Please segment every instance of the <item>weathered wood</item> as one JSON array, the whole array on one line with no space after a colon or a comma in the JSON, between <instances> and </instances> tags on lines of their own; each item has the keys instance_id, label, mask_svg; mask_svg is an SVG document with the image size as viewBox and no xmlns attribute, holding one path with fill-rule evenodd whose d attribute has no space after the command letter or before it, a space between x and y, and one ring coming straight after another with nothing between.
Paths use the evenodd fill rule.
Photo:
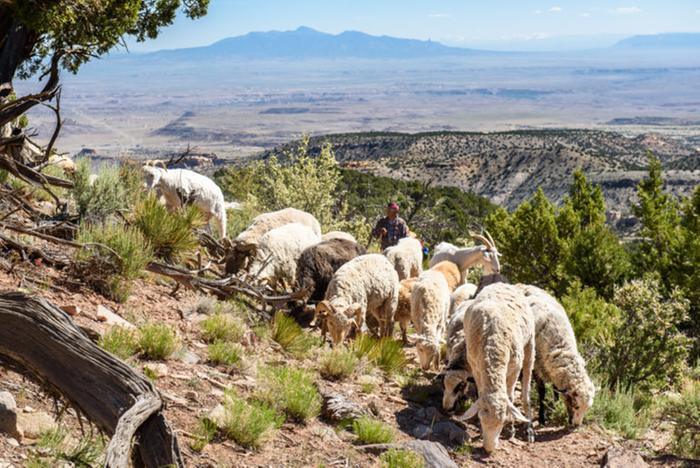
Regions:
<instances>
[{"instance_id":1,"label":"weathered wood","mask_svg":"<svg viewBox=\"0 0 700 468\"><path fill-rule=\"evenodd\" d=\"M184 466L175 435L163 416L161 399L151 382L135 372L125 363L98 347L72 321L63 311L41 298L37 299L15 292L2 292L0 299L0 354L25 370L34 377L60 394L97 426L115 439L108 448L107 467L129 467L132 437L137 447L131 455L136 465L149 467Z\"/></svg>"}]
</instances>

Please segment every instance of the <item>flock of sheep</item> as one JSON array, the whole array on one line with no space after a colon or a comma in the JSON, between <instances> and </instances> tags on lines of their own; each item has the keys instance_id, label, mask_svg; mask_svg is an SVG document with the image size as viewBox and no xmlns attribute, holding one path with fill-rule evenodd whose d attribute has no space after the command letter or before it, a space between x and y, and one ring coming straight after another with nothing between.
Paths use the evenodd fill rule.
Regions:
<instances>
[{"instance_id":1,"label":"flock of sheep","mask_svg":"<svg viewBox=\"0 0 700 468\"><path fill-rule=\"evenodd\" d=\"M337 231L322 234L320 223L310 214L291 207L257 216L247 229L231 241L232 251L226 263L226 272L232 274L247 272L275 289L293 291L287 298L304 311L315 303L313 324L319 324L324 336L329 332L333 345L341 344L349 335L367 331L379 337L392 337L395 322L399 322L404 343L414 342L422 370L438 369L443 389L443 409L451 413L460 399L466 395L469 384L474 382L478 398L459 420L479 417L485 451L490 452L497 448L500 434L506 422L526 422L528 441L534 441L530 403L530 384L534 372L540 397L539 422L544 423L544 384L549 381L564 400L571 425L580 425L586 412L592 406L595 389L579 353L572 327L562 306L545 291L533 286L500 282L499 254L491 236L473 235L482 245L461 248L442 242L435 249L427 270L423 272L423 250L420 242L410 235L380 254L370 254L349 234ZM194 204L215 221L223 238L226 234L226 205L221 191L212 180L192 171L144 166L146 185L160 194L171 209L187 202ZM483 277L479 287L466 281L467 270L476 266L483 267ZM515 405L515 387L520 377L522 411ZM416 333L409 337L406 333L411 322Z\"/></svg>"}]
</instances>

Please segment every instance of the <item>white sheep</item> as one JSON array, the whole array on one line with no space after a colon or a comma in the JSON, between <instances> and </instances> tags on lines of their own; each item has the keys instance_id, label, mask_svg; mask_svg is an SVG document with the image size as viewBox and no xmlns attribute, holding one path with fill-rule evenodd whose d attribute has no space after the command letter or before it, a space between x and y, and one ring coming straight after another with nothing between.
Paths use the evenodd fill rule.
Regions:
<instances>
[{"instance_id":1,"label":"white sheep","mask_svg":"<svg viewBox=\"0 0 700 468\"><path fill-rule=\"evenodd\" d=\"M412 289L411 298L411 319L416 330L415 344L421 367L424 371L439 366L440 352L441 345L444 341L447 316L449 312L450 302L450 289L446 278L440 271L432 269L424 272L419 276Z\"/></svg>"},{"instance_id":2,"label":"white sheep","mask_svg":"<svg viewBox=\"0 0 700 468\"><path fill-rule=\"evenodd\" d=\"M485 275L500 273L500 263L498 258L500 255L490 235L487 233L488 238L480 235L472 235L475 239L480 241L484 244L471 247L466 247L460 248L448 242L442 242L435 247L433 256L429 264L431 268L438 263L444 261L451 261L459 267L461 274L461 282L465 283L468 268L478 265L483 265Z\"/></svg>"},{"instance_id":3,"label":"white sheep","mask_svg":"<svg viewBox=\"0 0 700 468\"><path fill-rule=\"evenodd\" d=\"M297 262L303 251L307 248L319 243L321 240L320 236L309 227L299 223L291 223L271 230L264 234L259 240L255 256L252 261L249 268L250 273L256 276L258 280L262 281L273 287L288 288L294 285L296 277Z\"/></svg>"},{"instance_id":4,"label":"white sheep","mask_svg":"<svg viewBox=\"0 0 700 468\"><path fill-rule=\"evenodd\" d=\"M214 181L207 177L187 169L168 169L150 166L143 166L146 188L155 190L164 197L167 207L171 210L179 209L183 204L192 203L202 211L208 220L214 218L221 238L226 238L226 213L224 197L222 191Z\"/></svg>"},{"instance_id":5,"label":"white sheep","mask_svg":"<svg viewBox=\"0 0 700 468\"><path fill-rule=\"evenodd\" d=\"M394 266L399 276L400 280L419 276L422 271L423 253L423 248L421 243L418 239L411 237L407 237L399 240L397 245L386 248L383 253Z\"/></svg>"},{"instance_id":6,"label":"white sheep","mask_svg":"<svg viewBox=\"0 0 700 468\"><path fill-rule=\"evenodd\" d=\"M531 426L529 397L531 380L535 359L535 327L533 315L527 300L519 288L503 283L497 283L484 288L466 310L464 318L464 331L467 361L474 376L479 396L477 400L459 420L467 420L478 414L481 424L484 449L490 453L498 447L498 440L504 424L510 419L528 423L528 441L534 441L534 435ZM514 393L517 380L522 371L522 403L527 415L523 415L514 404Z\"/></svg>"},{"instance_id":7,"label":"white sheep","mask_svg":"<svg viewBox=\"0 0 700 468\"><path fill-rule=\"evenodd\" d=\"M466 283L461 285L454 290L451 295L450 302L450 311L449 315L450 319L454 316L455 312L460 305L474 296L477 290L477 285L470 283Z\"/></svg>"},{"instance_id":8,"label":"white sheep","mask_svg":"<svg viewBox=\"0 0 700 468\"><path fill-rule=\"evenodd\" d=\"M473 380L470 367L466 361L466 350L465 339L463 331L464 327L463 322L465 311L472 303L474 299L468 299L457 302L453 299L451 304L455 307L451 311L447 329L447 341L446 364L441 373L441 379L443 391L443 409L446 411L452 411L460 398L466 393L468 380ZM453 298L458 292L459 288L453 294Z\"/></svg>"},{"instance_id":9,"label":"white sheep","mask_svg":"<svg viewBox=\"0 0 700 468\"><path fill-rule=\"evenodd\" d=\"M397 307L395 312L394 321L399 323L404 344L408 342L407 335L408 326L411 320L411 298L412 290L418 278L408 278L400 281L400 286Z\"/></svg>"},{"instance_id":10,"label":"white sheep","mask_svg":"<svg viewBox=\"0 0 700 468\"><path fill-rule=\"evenodd\" d=\"M384 337L391 336L393 329L393 319L398 300L399 286L398 276L392 265L384 256L377 254L367 254L355 258L346 263L336 271L327 289L325 299L316 306L316 320L324 320L334 345L342 343L348 333L354 326L356 331L361 331L366 318L373 317L371 323L376 324L375 334Z\"/></svg>"},{"instance_id":11,"label":"white sheep","mask_svg":"<svg viewBox=\"0 0 700 468\"><path fill-rule=\"evenodd\" d=\"M355 237L351 234L341 231L331 231L322 235L322 241L324 241L336 239L340 239L347 240L357 243Z\"/></svg>"},{"instance_id":12,"label":"white sheep","mask_svg":"<svg viewBox=\"0 0 700 468\"><path fill-rule=\"evenodd\" d=\"M540 401L540 423L544 425L544 381L550 382L563 395L568 414L569 424L580 425L585 414L592 405L595 394L595 387L586 370L586 365L578 350L574 332L565 310L549 293L535 286L525 285L516 285L523 291L533 313L535 321L536 345L535 374L539 377L538 382Z\"/></svg>"}]
</instances>

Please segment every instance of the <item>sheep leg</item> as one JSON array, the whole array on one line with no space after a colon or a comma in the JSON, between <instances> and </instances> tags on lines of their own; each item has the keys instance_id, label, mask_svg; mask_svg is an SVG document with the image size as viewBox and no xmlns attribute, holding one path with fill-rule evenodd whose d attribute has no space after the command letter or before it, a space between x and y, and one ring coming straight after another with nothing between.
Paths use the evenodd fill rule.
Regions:
<instances>
[{"instance_id":1,"label":"sheep leg","mask_svg":"<svg viewBox=\"0 0 700 468\"><path fill-rule=\"evenodd\" d=\"M408 344L407 335L408 322L404 320L400 321L400 326L403 344L406 345Z\"/></svg>"},{"instance_id":2,"label":"sheep leg","mask_svg":"<svg viewBox=\"0 0 700 468\"><path fill-rule=\"evenodd\" d=\"M523 407L526 411L526 416L528 420L527 427L527 438L529 443L533 443L535 439L535 435L532 423L532 419L530 399L530 391L532 375L534 367L535 355L535 349L534 336L525 347L524 354L523 371L521 388L522 394L521 393Z\"/></svg>"},{"instance_id":3,"label":"sheep leg","mask_svg":"<svg viewBox=\"0 0 700 468\"><path fill-rule=\"evenodd\" d=\"M543 379L535 375L536 386L538 394L538 402L539 406L538 413L538 420L540 425L543 426L546 424L546 387L545 383Z\"/></svg>"}]
</instances>

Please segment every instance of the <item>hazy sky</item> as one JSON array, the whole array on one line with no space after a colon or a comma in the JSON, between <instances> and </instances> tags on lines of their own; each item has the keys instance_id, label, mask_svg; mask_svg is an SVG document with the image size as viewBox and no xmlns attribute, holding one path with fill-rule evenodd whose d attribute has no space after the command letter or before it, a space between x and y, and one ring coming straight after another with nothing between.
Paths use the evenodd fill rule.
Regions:
<instances>
[{"instance_id":1,"label":"hazy sky","mask_svg":"<svg viewBox=\"0 0 700 468\"><path fill-rule=\"evenodd\" d=\"M141 44L130 43L131 50L137 51L205 45L226 37L244 34L251 31L288 30L303 25L327 32L336 33L346 30L358 30L372 34L435 40L458 46L509 48L517 45L527 48L551 48L588 45L597 46L624 36L665 32L700 32L700 0L639 0L635 1L581 0L534 1L526 0L211 0L209 13L205 18L194 21L181 17L156 40Z\"/></svg>"}]
</instances>

